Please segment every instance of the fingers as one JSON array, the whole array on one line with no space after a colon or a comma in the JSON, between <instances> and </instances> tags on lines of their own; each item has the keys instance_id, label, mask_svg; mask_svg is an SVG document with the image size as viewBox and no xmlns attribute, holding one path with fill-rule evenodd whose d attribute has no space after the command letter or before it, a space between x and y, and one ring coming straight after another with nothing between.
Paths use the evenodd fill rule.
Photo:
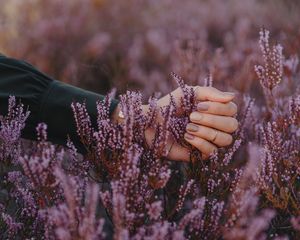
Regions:
<instances>
[{"instance_id":1,"label":"fingers","mask_svg":"<svg viewBox=\"0 0 300 240\"><path fill-rule=\"evenodd\" d=\"M217 151L217 147L213 144L204 139L193 135L189 133L185 133L184 138L185 136L185 140L194 146L200 151L202 152L204 156L208 156L214 152L215 151Z\"/></svg>"},{"instance_id":2,"label":"fingers","mask_svg":"<svg viewBox=\"0 0 300 240\"><path fill-rule=\"evenodd\" d=\"M227 103L231 101L232 101L236 94L228 92L223 92L217 89L212 87L208 87L192 86L195 92L196 99L200 101L210 101L223 103ZM169 105L170 101L170 95L172 95L174 99L176 106L178 106L178 112L180 112L180 100L183 96L183 94L182 90L179 86L177 89L170 93L170 94L166 95L158 100L158 106L163 107Z\"/></svg>"},{"instance_id":3,"label":"fingers","mask_svg":"<svg viewBox=\"0 0 300 240\"><path fill-rule=\"evenodd\" d=\"M237 112L237 106L236 104L232 102L225 103L206 101L198 103L197 108L198 111L212 114L217 115L230 116L234 116Z\"/></svg>"},{"instance_id":4,"label":"fingers","mask_svg":"<svg viewBox=\"0 0 300 240\"><path fill-rule=\"evenodd\" d=\"M170 160L177 161L187 161L187 163L190 159L190 153L188 149L184 147L183 147L177 143L174 143L171 150L168 155L168 157Z\"/></svg>"},{"instance_id":5,"label":"fingers","mask_svg":"<svg viewBox=\"0 0 300 240\"><path fill-rule=\"evenodd\" d=\"M213 101L220 102L224 103L232 101L235 96L235 94L230 92L223 92L215 88L211 87L202 87L196 86L194 87L196 98L199 100L204 101L208 100L209 101Z\"/></svg>"},{"instance_id":6,"label":"fingers","mask_svg":"<svg viewBox=\"0 0 300 240\"><path fill-rule=\"evenodd\" d=\"M191 123L189 123L186 129L189 134L199 137L211 142L216 145L220 147L224 147L229 145L232 143L233 139L231 135L230 134L219 131L216 130L205 126L198 125Z\"/></svg>"},{"instance_id":7,"label":"fingers","mask_svg":"<svg viewBox=\"0 0 300 240\"><path fill-rule=\"evenodd\" d=\"M238 127L238 122L235 118L231 117L221 116L205 113L195 112L190 113L190 118L191 122L209 127L229 133L233 133Z\"/></svg>"}]
</instances>

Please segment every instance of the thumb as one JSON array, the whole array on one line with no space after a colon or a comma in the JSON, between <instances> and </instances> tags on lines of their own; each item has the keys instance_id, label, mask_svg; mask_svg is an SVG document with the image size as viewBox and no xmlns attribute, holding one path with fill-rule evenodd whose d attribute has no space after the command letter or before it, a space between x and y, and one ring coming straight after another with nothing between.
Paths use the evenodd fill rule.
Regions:
<instances>
[{"instance_id":1,"label":"thumb","mask_svg":"<svg viewBox=\"0 0 300 240\"><path fill-rule=\"evenodd\" d=\"M235 93L231 92L223 92L213 87L205 87L195 86L194 89L197 100L204 101L213 101L218 102L225 103L229 102L233 100L235 96Z\"/></svg>"},{"instance_id":2,"label":"thumb","mask_svg":"<svg viewBox=\"0 0 300 240\"><path fill-rule=\"evenodd\" d=\"M179 161L188 162L190 159L190 153L188 149L182 146L177 143L174 143L171 150L168 155L167 158L173 161Z\"/></svg>"}]
</instances>

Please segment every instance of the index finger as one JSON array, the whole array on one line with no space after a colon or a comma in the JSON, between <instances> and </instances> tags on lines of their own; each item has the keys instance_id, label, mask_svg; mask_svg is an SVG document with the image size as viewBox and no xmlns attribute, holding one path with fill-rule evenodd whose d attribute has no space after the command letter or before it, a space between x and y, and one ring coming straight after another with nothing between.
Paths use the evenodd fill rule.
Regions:
<instances>
[{"instance_id":1,"label":"index finger","mask_svg":"<svg viewBox=\"0 0 300 240\"><path fill-rule=\"evenodd\" d=\"M213 101L217 102L226 103L232 101L235 96L236 95L232 92L223 92L213 87L207 87L193 86L197 100L204 101Z\"/></svg>"}]
</instances>

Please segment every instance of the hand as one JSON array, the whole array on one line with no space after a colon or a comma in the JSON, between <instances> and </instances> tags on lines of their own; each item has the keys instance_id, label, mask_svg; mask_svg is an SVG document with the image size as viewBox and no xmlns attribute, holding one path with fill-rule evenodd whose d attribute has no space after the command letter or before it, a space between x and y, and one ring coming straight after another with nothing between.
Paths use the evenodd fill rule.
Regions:
<instances>
[{"instance_id":1,"label":"hand","mask_svg":"<svg viewBox=\"0 0 300 240\"><path fill-rule=\"evenodd\" d=\"M190 122L187 126L185 137L185 140L202 152L202 155L204 159L217 150L217 147L223 147L231 144L233 139L231 135L238 127L238 121L233 117L237 112L237 106L232 101L234 97L234 93L223 92L211 87L206 87L194 86L196 98L199 102L198 106L198 110L190 115ZM169 153L168 158L171 160L180 160L189 161L189 150L183 147L169 139L168 146L169 148L173 144L171 151ZM182 90L178 88L170 94L174 97L176 105L179 110L177 113L178 115L182 114L179 103L182 96ZM158 100L158 105L161 107L167 106L170 101L170 95L167 95ZM145 135L149 145L155 134L155 129L147 129ZM148 107L147 105L142 105L145 112L147 111ZM163 121L162 116L158 116L158 121Z\"/></svg>"},{"instance_id":2,"label":"hand","mask_svg":"<svg viewBox=\"0 0 300 240\"><path fill-rule=\"evenodd\" d=\"M237 106L232 101L234 97L234 93L223 92L211 87L206 87L194 86L195 94L197 100L200 101L198 110L190 115L190 122L187 126L185 137L186 141L201 151L204 159L208 157L212 153L219 147L230 145L232 141L232 137L230 134L236 130L238 126L237 120L233 117L237 112ZM172 148L168 155L169 160L178 160L189 161L189 151L187 148L183 147L170 138L168 141L168 149ZM178 110L177 115L179 116L184 112L180 108L180 100L183 96L182 90L179 88L170 93L173 97ZM151 128L147 128L145 134L147 143L150 145L155 135L155 130ZM158 100L158 107L164 107L170 104L170 96L169 94ZM118 119L119 105L113 115L113 119ZM144 113L148 112L149 106L147 105L143 105L142 108ZM157 121L163 121L163 117L159 115Z\"/></svg>"},{"instance_id":3,"label":"hand","mask_svg":"<svg viewBox=\"0 0 300 240\"><path fill-rule=\"evenodd\" d=\"M233 117L237 112L237 107L232 101L223 103L218 102L206 101L198 104L198 111L194 112L190 115L190 122L187 126L186 130L185 139L191 144L200 150L203 154L203 158L207 158L211 153L217 150L217 147L223 147L227 146L231 144L233 140L231 133L232 133L238 128L238 124L237 120Z\"/></svg>"}]
</instances>

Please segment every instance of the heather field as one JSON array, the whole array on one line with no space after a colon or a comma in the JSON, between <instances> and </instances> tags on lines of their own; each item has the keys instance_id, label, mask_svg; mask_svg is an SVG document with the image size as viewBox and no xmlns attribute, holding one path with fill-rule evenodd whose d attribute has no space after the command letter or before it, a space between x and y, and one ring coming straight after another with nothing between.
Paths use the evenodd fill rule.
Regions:
<instances>
[{"instance_id":1,"label":"heather field","mask_svg":"<svg viewBox=\"0 0 300 240\"><path fill-rule=\"evenodd\" d=\"M0 113L0 239L96 240L100 239L139 240L223 239L227 240L300 239L300 69L299 65L300 47L300 1L296 0L58 0L0 0L0 53L29 62L54 78L107 96L105 101L97 102L97 127L92 124L84 102L71 104L78 135L87 153L79 154L72 140L68 139L67 148L47 142L47 126L41 123L36 126L36 141L25 140L20 137L30 113L24 105L11 96L8 102L8 114ZM187 143L183 137L191 112L195 110L195 93L191 87L196 85L212 87L237 93L234 101L238 107L239 128L233 135L234 140L230 146L221 148L207 159L203 159L199 150ZM189 149L189 161L170 161L167 156L167 140L171 136L176 143ZM179 87L184 95L180 102L184 112L178 116L177 106L172 102L164 108L158 108L157 99ZM109 105L112 98L119 99L125 118L124 122L116 123L109 118ZM155 137L151 145L146 142L144 131L150 127L155 129ZM142 112L141 106L146 103L151 107L147 115ZM158 124L154 119L162 114L164 121Z\"/></svg>"}]
</instances>

